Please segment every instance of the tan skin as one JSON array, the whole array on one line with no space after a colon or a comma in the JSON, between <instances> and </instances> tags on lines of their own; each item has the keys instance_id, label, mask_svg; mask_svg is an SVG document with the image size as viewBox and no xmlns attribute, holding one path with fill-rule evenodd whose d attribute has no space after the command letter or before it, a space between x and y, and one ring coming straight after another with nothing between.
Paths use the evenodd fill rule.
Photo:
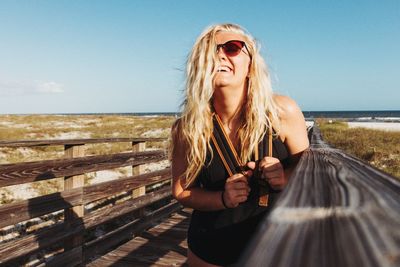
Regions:
<instances>
[{"instance_id":1,"label":"tan skin","mask_svg":"<svg viewBox=\"0 0 400 267\"><path fill-rule=\"evenodd\" d=\"M214 192L198 187L184 188L184 181L183 174L188 166L186 160L185 147L180 143L175 145L176 149L172 158L172 166L173 184L172 188L173 196L184 206L203 211L212 211L225 209L221 199L221 193L228 208L236 207L247 199L250 189L248 185L248 177L251 177L256 166L255 162L248 162L247 166L251 169L244 174L235 174L226 180L224 191ZM246 101L247 80L250 58L245 49L238 55L234 57L227 57L221 48L218 52L219 64L228 71L216 73L213 83L214 87L213 106L224 124L224 128L235 147L239 147L236 133L241 123L240 109ZM286 146L293 159L299 158L301 154L309 145L304 118L300 109L293 100L285 96L275 95L275 100L281 109L280 116L281 129L278 136ZM273 189L283 189L288 182L291 172L295 166L296 161L288 168L284 170L278 158L264 157L258 167L262 174L262 178L266 179ZM241 40L245 41L242 35L230 32L218 32L216 36L216 44L222 44L230 40ZM202 260L188 249L188 266L216 266ZM174 142L179 142L177 138L173 138Z\"/></svg>"}]
</instances>

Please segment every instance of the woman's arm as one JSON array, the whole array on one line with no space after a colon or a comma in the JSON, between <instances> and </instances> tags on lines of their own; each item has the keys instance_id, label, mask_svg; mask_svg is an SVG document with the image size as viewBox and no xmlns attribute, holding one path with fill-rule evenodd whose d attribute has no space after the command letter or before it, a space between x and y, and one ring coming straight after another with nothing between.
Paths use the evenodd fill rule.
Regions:
<instances>
[{"instance_id":1,"label":"woman's arm","mask_svg":"<svg viewBox=\"0 0 400 267\"><path fill-rule=\"evenodd\" d=\"M185 189L185 179L184 174L188 165L186 157L186 150L185 145L179 137L179 130L172 128L172 140L174 143L174 149L172 152L172 193L175 199L183 205L194 209L206 211L211 211L224 209L226 208L221 198L224 198L225 205L230 208L235 207L240 203L246 201L250 189L247 183L247 177L241 174L236 174L229 178L227 180L224 191L209 191L199 187L193 186ZM253 172L249 171L246 175L251 176ZM177 127L175 123L174 127Z\"/></svg>"},{"instance_id":2,"label":"woman's arm","mask_svg":"<svg viewBox=\"0 0 400 267\"><path fill-rule=\"evenodd\" d=\"M271 157L264 157L261 161L259 167L263 174L270 184L273 189L282 189L287 183L290 176L302 154L309 146L309 143L305 121L302 113L295 101L288 97L277 95L273 97L280 109L280 129L279 136L286 146L290 154L289 165L285 170L278 159Z\"/></svg>"}]
</instances>

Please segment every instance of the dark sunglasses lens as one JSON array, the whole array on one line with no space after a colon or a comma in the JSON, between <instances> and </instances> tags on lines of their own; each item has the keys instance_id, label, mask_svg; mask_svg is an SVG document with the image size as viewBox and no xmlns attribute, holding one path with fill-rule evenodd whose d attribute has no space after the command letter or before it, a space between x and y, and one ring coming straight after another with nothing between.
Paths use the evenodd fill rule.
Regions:
<instances>
[{"instance_id":1,"label":"dark sunglasses lens","mask_svg":"<svg viewBox=\"0 0 400 267\"><path fill-rule=\"evenodd\" d=\"M243 43L236 41L230 41L232 42L228 42L222 47L224 48L224 52L229 56L235 56L239 54L243 47Z\"/></svg>"}]
</instances>

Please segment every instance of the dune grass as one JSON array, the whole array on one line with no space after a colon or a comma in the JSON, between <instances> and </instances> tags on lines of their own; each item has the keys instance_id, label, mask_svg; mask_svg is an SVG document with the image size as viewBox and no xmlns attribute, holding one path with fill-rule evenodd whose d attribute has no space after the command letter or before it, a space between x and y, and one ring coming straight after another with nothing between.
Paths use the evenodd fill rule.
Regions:
<instances>
[{"instance_id":1,"label":"dune grass","mask_svg":"<svg viewBox=\"0 0 400 267\"><path fill-rule=\"evenodd\" d=\"M169 129L175 119L173 116L146 117L140 116L100 115L29 115L25 116L19 115L0 115L0 140L44 139L55 138L59 138L63 133L67 134L73 132L77 138L98 138L121 137L156 137L151 134L156 129L168 129L165 131L158 131L158 137L167 137L169 133Z\"/></svg>"},{"instance_id":2,"label":"dune grass","mask_svg":"<svg viewBox=\"0 0 400 267\"><path fill-rule=\"evenodd\" d=\"M171 116L145 117L141 116L103 115L28 115L24 116L18 115L0 115L0 140L27 140L50 139L104 138L123 137L135 138L136 137L156 137L167 138L170 132L170 128L175 118ZM18 148L0 148L0 163L11 163L63 157L63 146L50 146L48 147ZM87 155L99 155L131 150L130 144L126 143L111 143L109 144L99 144L87 145L86 152ZM165 145L161 142L151 142L145 145L149 148L158 148Z\"/></svg>"},{"instance_id":3,"label":"dune grass","mask_svg":"<svg viewBox=\"0 0 400 267\"><path fill-rule=\"evenodd\" d=\"M400 132L392 132L380 130L361 128L349 128L347 123L342 121L329 121L324 119L320 119L316 121L320 128L324 141L325 141L332 146L341 149L350 154L368 162L372 165L396 177L400 178Z\"/></svg>"}]
</instances>

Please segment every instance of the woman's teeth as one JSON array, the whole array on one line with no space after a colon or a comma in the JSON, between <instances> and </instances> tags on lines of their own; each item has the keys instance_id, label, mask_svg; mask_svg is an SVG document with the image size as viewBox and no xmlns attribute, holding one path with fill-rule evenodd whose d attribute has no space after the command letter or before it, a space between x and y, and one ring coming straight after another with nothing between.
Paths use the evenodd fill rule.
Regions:
<instances>
[{"instance_id":1,"label":"woman's teeth","mask_svg":"<svg viewBox=\"0 0 400 267\"><path fill-rule=\"evenodd\" d=\"M227 67L221 66L222 67L218 67L217 72L228 72L231 70Z\"/></svg>"}]
</instances>

